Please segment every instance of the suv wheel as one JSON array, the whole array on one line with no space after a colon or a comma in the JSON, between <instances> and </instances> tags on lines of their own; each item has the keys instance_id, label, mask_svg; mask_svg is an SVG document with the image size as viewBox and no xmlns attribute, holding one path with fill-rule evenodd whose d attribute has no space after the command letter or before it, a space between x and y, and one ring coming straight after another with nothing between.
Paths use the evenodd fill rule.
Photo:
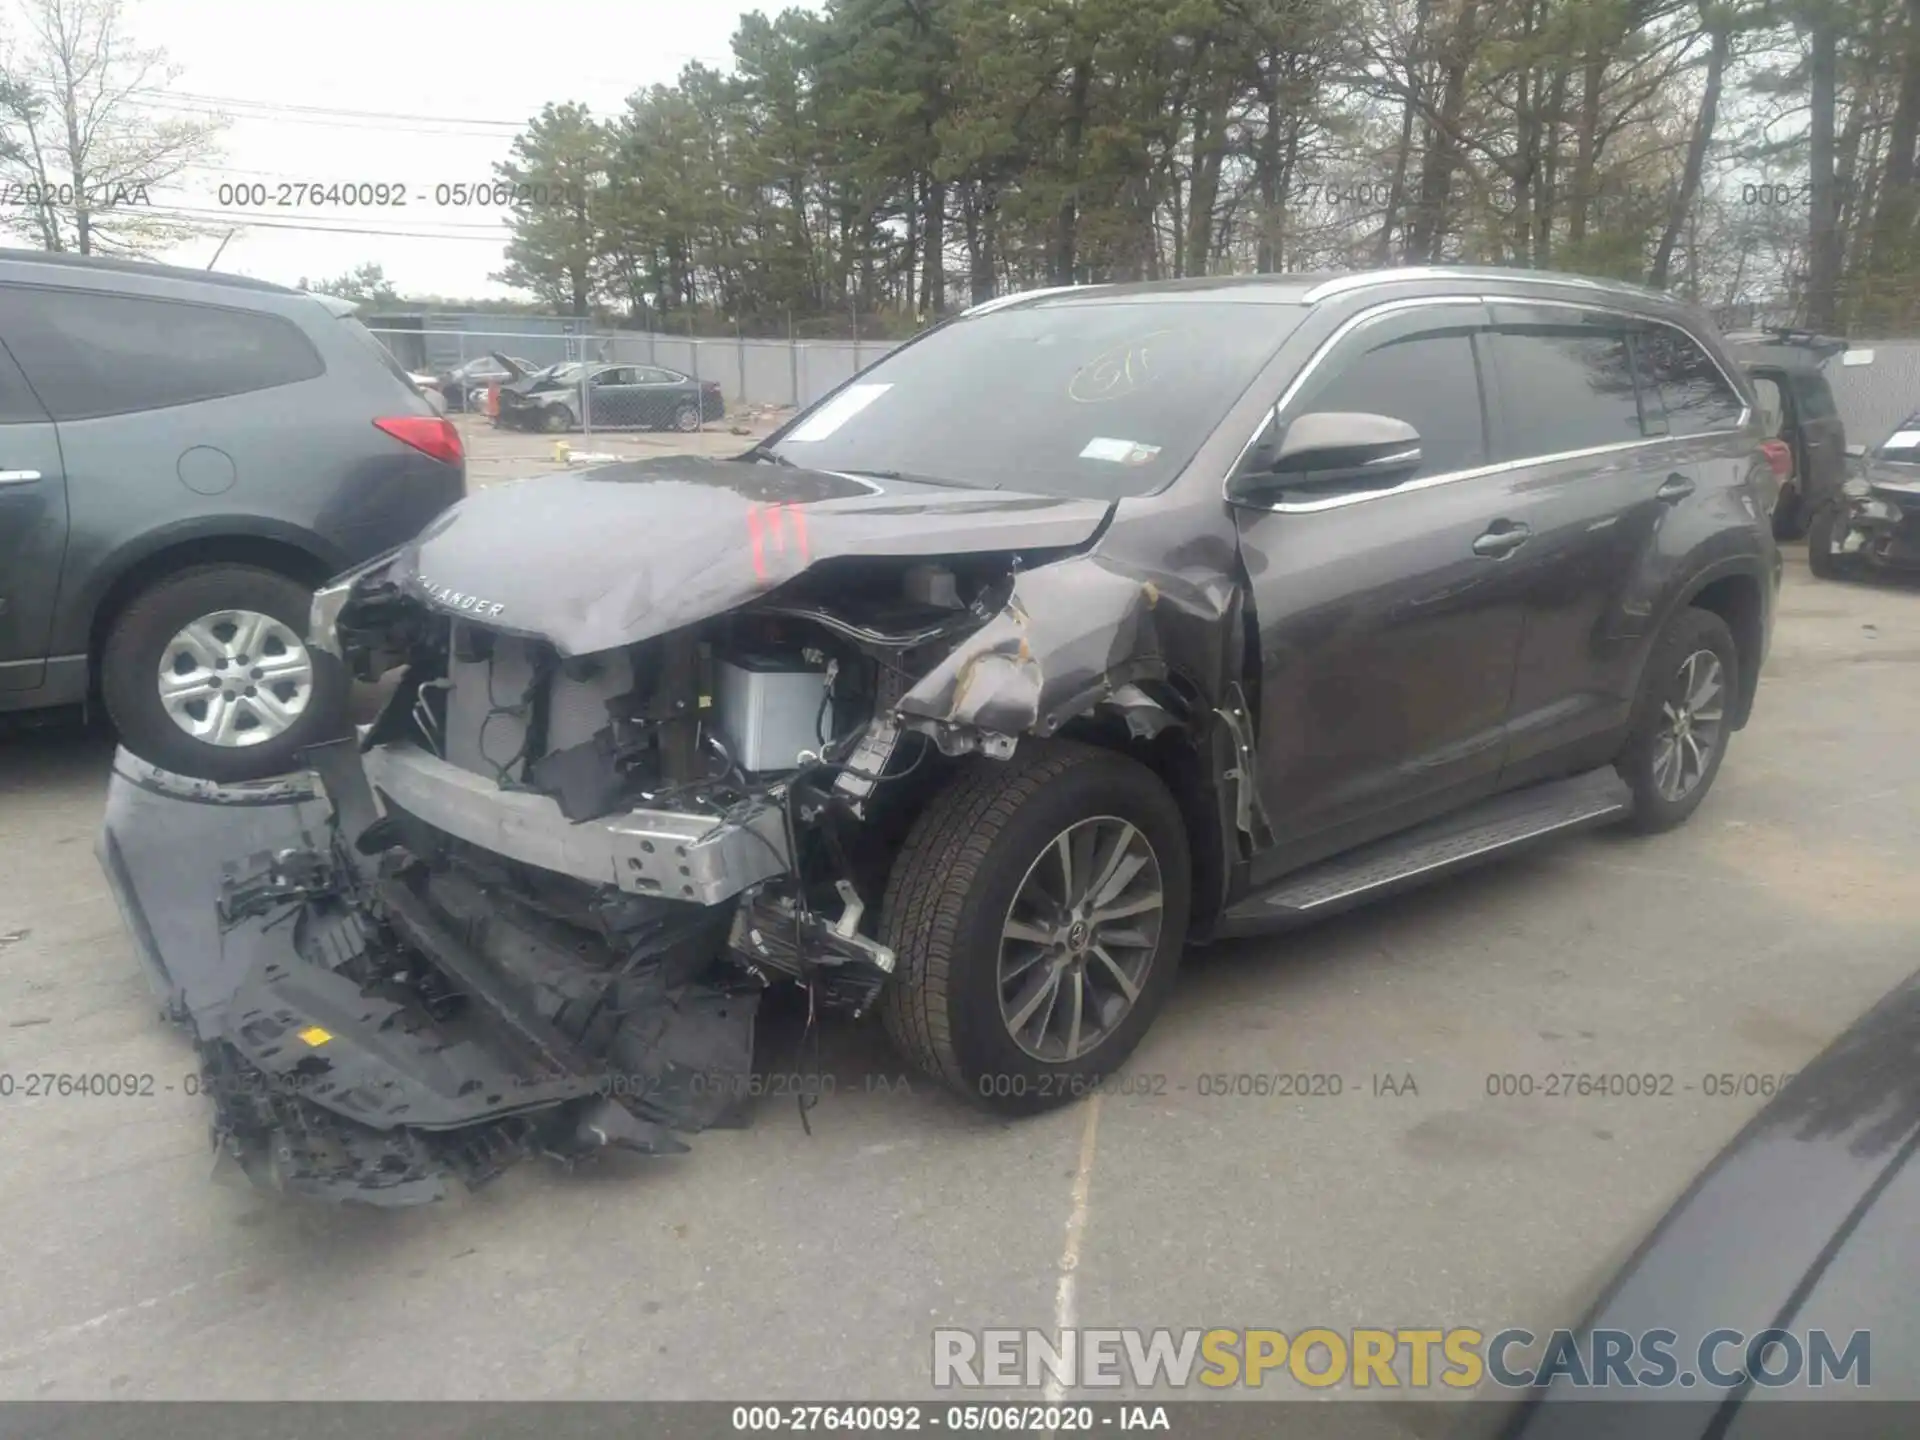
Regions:
<instances>
[{"instance_id":1,"label":"suv wheel","mask_svg":"<svg viewBox=\"0 0 1920 1440\"><path fill-rule=\"evenodd\" d=\"M1827 503L1813 516L1807 535L1809 569L1815 577L1830 580L1844 580L1858 577L1861 568L1857 556L1839 554L1834 550L1835 530L1839 517L1837 504Z\"/></svg>"},{"instance_id":2,"label":"suv wheel","mask_svg":"<svg viewBox=\"0 0 1920 1440\"><path fill-rule=\"evenodd\" d=\"M1190 897L1188 840L1177 805L1153 772L1125 757L1079 743L1026 740L1011 762L974 759L922 810L893 866L883 906L882 934L899 958L881 1008L885 1028L900 1051L953 1090L1002 1115L1034 1114L1064 1104L1126 1061L1170 992L1185 943Z\"/></svg>"},{"instance_id":3,"label":"suv wheel","mask_svg":"<svg viewBox=\"0 0 1920 1440\"><path fill-rule=\"evenodd\" d=\"M325 664L304 643L311 590L280 574L251 566L220 564L192 568L166 578L136 597L115 622L102 653L102 688L107 709L127 749L168 771L223 782L254 780L296 769L302 748L345 731L346 687L339 667Z\"/></svg>"},{"instance_id":4,"label":"suv wheel","mask_svg":"<svg viewBox=\"0 0 1920 1440\"><path fill-rule=\"evenodd\" d=\"M1701 803L1718 773L1731 732L1730 713L1740 685L1739 654L1730 630L1717 614L1689 607L1671 622L1648 662L1631 737L1615 766L1635 795L1634 827L1647 834L1667 830L1685 821Z\"/></svg>"}]
</instances>

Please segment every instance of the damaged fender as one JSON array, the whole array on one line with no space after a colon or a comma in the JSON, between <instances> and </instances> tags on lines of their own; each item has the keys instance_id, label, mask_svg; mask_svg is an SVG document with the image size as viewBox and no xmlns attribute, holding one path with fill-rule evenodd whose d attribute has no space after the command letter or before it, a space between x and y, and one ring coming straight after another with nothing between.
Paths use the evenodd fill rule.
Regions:
<instances>
[{"instance_id":1,"label":"damaged fender","mask_svg":"<svg viewBox=\"0 0 1920 1440\"><path fill-rule=\"evenodd\" d=\"M1139 681L1164 681L1174 672L1194 673L1179 650L1180 635L1169 646L1168 621L1217 630L1228 622L1226 609L1203 591L1169 588L1168 581L1126 571L1109 558L1087 553L1016 575L1009 598L1000 612L964 640L901 699L898 709L903 719L923 721L936 732L966 728L992 736L1053 735L1069 721L1111 701L1128 718L1133 733L1150 738L1175 718L1137 687Z\"/></svg>"}]
</instances>

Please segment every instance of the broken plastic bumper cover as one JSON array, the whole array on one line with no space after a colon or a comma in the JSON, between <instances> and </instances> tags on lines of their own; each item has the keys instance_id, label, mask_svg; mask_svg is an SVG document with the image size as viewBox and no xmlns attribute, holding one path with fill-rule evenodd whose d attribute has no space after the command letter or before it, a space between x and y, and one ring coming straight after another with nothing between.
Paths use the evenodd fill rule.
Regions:
<instances>
[{"instance_id":1,"label":"broken plastic bumper cover","mask_svg":"<svg viewBox=\"0 0 1920 1440\"><path fill-rule=\"evenodd\" d=\"M441 1198L450 1180L474 1187L531 1151L571 1161L613 1146L658 1155L687 1149L675 1134L736 1123L751 1086L754 1018L765 982L811 968L852 1009L870 1002L893 956L806 914L798 931L767 886L739 906L691 904L633 893L599 892L592 931L558 923L542 901L487 868L492 857L429 867L398 851L375 863L344 845L332 805L314 776L225 787L168 775L121 751L116 757L97 854L168 1018L187 1028L197 1045L218 1155L260 1185L324 1199L402 1206ZM716 894L744 873L698 857L704 832L608 834L607 846L664 845L675 875ZM805 939L805 951L725 958L737 913Z\"/></svg>"}]
</instances>

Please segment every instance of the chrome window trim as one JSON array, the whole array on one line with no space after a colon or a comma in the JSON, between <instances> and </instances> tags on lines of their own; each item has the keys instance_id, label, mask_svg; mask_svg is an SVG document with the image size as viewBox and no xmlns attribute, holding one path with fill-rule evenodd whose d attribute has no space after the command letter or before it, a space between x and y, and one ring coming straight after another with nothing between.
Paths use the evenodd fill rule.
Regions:
<instances>
[{"instance_id":1,"label":"chrome window trim","mask_svg":"<svg viewBox=\"0 0 1920 1440\"><path fill-rule=\"evenodd\" d=\"M1744 405L1735 426L1687 435L1661 435L1562 452L1525 457L1423 477L1393 487L1312 501L1253 506L1227 500L1230 505L1272 513L1312 513L1523 468L1663 444L1682 443L1745 433L1754 416L1737 383L1711 350L1677 322L1641 314L1613 305L1540 296L1489 294L1468 296L1449 295L1399 299L1371 306L1346 320L1313 353L1273 406L1266 410L1222 479L1223 499L1245 456L1271 423L1289 405L1330 352L1359 327L1377 318L1407 310L1457 305L1491 306L1501 304L1546 306L1600 313L1641 324L1658 325L1677 331L1706 356ZM1434 271L1377 272L1408 278L1445 275ZM1604 291L1610 287L1591 281L1569 281Z\"/></svg>"}]
</instances>

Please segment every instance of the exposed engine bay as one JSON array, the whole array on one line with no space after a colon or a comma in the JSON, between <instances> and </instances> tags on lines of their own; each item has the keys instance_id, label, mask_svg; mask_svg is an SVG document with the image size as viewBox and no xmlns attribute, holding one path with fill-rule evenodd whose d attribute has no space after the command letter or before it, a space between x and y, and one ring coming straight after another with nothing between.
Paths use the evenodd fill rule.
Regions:
<instances>
[{"instance_id":1,"label":"exposed engine bay","mask_svg":"<svg viewBox=\"0 0 1920 1440\"><path fill-rule=\"evenodd\" d=\"M370 725L308 752L309 776L228 788L168 776L124 754L117 761L100 854L172 1017L192 1030L212 1097L217 1153L261 1185L324 1198L394 1206L439 1198L451 1179L477 1186L528 1152L574 1161L613 1146L657 1155L687 1149L681 1135L744 1121L753 1089L755 1013L769 988L797 986L808 1020L868 1012L896 967L878 922L893 860L923 803L970 757L1011 758L1022 736L1095 723L1145 744L1166 728L1204 730L1228 774L1244 748L1168 676L1160 623L1231 636L1238 624L1085 553L1104 507L1011 497L920 497L911 508L863 483L846 513L865 526L883 500L892 554L833 544L834 507L753 504L723 560L674 574L673 606L659 600L665 559L643 563L583 547L585 603L557 584L476 596L433 578L469 525L474 553L493 555L527 492L476 496L414 545L346 575L316 595L311 642L362 680L391 687ZM651 483L643 495L736 500L757 466L685 460L666 473L643 463L602 473ZM972 508L976 532L1046 543L932 549L939 504ZM621 486L583 487L559 514L571 525ZM1257 809L1249 781L1219 805L1228 826ZM793 470L780 477L783 494L842 481ZM930 532L920 545L894 540L905 523ZM652 582L645 604L616 588Z\"/></svg>"}]
</instances>

